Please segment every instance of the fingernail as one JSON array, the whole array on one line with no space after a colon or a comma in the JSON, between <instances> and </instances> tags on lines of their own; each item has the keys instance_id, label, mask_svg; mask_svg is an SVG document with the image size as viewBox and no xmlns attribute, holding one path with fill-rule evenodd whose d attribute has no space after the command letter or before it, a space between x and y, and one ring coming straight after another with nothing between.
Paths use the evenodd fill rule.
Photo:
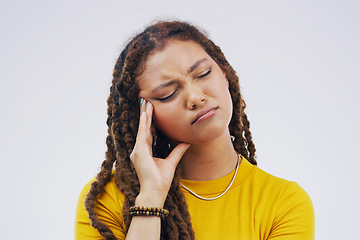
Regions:
<instances>
[{"instance_id":1,"label":"fingernail","mask_svg":"<svg viewBox=\"0 0 360 240\"><path fill-rule=\"evenodd\" d=\"M140 100L140 108L144 102L144 98L141 97Z\"/></svg>"},{"instance_id":2,"label":"fingernail","mask_svg":"<svg viewBox=\"0 0 360 240\"><path fill-rule=\"evenodd\" d=\"M147 102L145 110L146 108L147 110L147 108L150 104L150 102Z\"/></svg>"}]
</instances>

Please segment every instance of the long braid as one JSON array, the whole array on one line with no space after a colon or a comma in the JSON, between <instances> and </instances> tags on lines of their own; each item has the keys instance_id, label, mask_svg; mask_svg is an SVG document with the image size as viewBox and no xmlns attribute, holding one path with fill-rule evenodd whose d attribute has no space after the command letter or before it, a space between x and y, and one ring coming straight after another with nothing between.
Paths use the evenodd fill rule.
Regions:
<instances>
[{"instance_id":1,"label":"long braid","mask_svg":"<svg viewBox=\"0 0 360 240\"><path fill-rule=\"evenodd\" d=\"M122 212L126 231L128 231L131 220L128 209L135 204L135 200L140 190L140 184L135 170L130 161L130 155L135 144L139 121L139 108L138 89L135 79L142 73L147 58L155 50L161 50L169 39L177 39L185 41L191 40L200 44L204 49L217 63L224 72L229 82L229 88L233 103L233 115L229 127L230 133L235 137L234 148L252 163L256 165L255 154L255 147L252 140L248 118L244 112L245 104L240 94L239 81L235 72L227 61L220 48L194 27L184 22L160 22L149 27L135 37L125 48L120 55L114 69L112 85L110 89L110 95L108 99L108 118L107 122L109 134L106 141L108 149L100 172L92 185L85 201L85 207L88 212L91 223L106 239L115 239L113 233L97 218L94 208L96 197L110 179L112 168L115 162L115 171L114 176L116 185L125 196ZM170 213L168 218L162 222L161 239L195 239L195 235L191 224L190 217L184 195L180 187L180 175L177 169L164 206ZM157 143L153 148L153 154L157 157L166 157L172 150L169 139L157 129L156 133Z\"/></svg>"},{"instance_id":2,"label":"long braid","mask_svg":"<svg viewBox=\"0 0 360 240\"><path fill-rule=\"evenodd\" d=\"M110 89L110 95L108 99L108 118L107 122L108 128L108 136L106 141L108 148L106 155L106 160L103 162L101 170L92 184L85 200L85 209L87 210L92 226L98 230L106 239L116 239L110 229L103 223L100 220L96 215L94 208L96 197L110 179L111 173L115 160L117 166L119 162L124 163L129 163L129 161L116 161L129 154L124 152L128 147L121 147L126 145L125 139L121 137L119 121L117 121L121 116L123 111L119 102L119 97L114 86L119 78L123 67L123 61L126 51L125 49L120 56L115 68L113 75L113 85ZM131 164L127 164L128 166L124 169L128 168ZM116 171L114 175L118 175ZM128 177L125 179L132 179ZM119 177L115 178L119 180Z\"/></svg>"},{"instance_id":3,"label":"long braid","mask_svg":"<svg viewBox=\"0 0 360 240\"><path fill-rule=\"evenodd\" d=\"M119 97L119 108L121 112L119 117L114 124L114 133L116 136L115 140L119 143L116 148L118 153L117 158L118 159L115 168L115 182L120 191L126 196L123 207L125 211L124 215L125 229L128 230L130 223L130 216L128 210L135 203L135 199L139 192L140 186L136 173L130 161L130 155L135 143L139 115L138 110L133 106L138 106L137 97L133 97L137 95L135 83L130 77L135 77L128 73L131 62L131 51L123 58L125 59L118 59L124 62L120 65L122 69L115 69L114 72L122 71L122 75L116 78L114 74L114 84L116 87L117 93ZM129 99L132 95L133 99ZM130 48L129 44L127 48Z\"/></svg>"},{"instance_id":4,"label":"long braid","mask_svg":"<svg viewBox=\"0 0 360 240\"><path fill-rule=\"evenodd\" d=\"M100 192L105 185L109 182L111 175L111 171L114 163L116 159L115 155L114 142L111 136L110 129L108 129L109 134L106 139L106 142L108 149L106 153L106 158L102 164L101 170L98 174L95 181L91 185L91 186L84 203L86 211L88 212L89 218L93 227L98 229L99 233L108 239L116 239L112 232L108 228L104 223L100 221L95 212L94 208L96 197ZM107 121L108 125L110 124L111 120L111 109L109 106L108 111L109 117ZM111 102L111 97L109 97L109 98Z\"/></svg>"},{"instance_id":5,"label":"long braid","mask_svg":"<svg viewBox=\"0 0 360 240\"><path fill-rule=\"evenodd\" d=\"M180 224L185 224L181 229L180 227L181 232L180 233L180 239L195 239L195 234L191 224L191 221L186 220L191 218L189 213L187 204L177 204L185 202L185 197L181 190L180 183L180 178L181 178L179 168L175 173L174 179L171 186L171 192L178 208L180 213L183 213L176 216L183 219Z\"/></svg>"}]
</instances>

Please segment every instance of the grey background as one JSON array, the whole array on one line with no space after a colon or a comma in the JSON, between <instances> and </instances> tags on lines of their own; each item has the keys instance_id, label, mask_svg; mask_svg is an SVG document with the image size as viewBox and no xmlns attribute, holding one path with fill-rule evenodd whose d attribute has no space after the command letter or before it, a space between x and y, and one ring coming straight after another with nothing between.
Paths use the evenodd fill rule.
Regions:
<instances>
[{"instance_id":1,"label":"grey background","mask_svg":"<svg viewBox=\"0 0 360 240\"><path fill-rule=\"evenodd\" d=\"M239 74L242 92L246 100L260 168L274 175L298 182L310 195L314 204L316 216L316 239L353 239L358 233L360 209L359 184L359 158L357 151L359 147L360 122L359 103L359 56L360 50L359 1L344 0L294 1L277 0L269 1L133 1L49 1L16 1L0 1L0 115L0 195L0 227L2 239L72 239L75 208L78 195L85 183L95 176L104 157L106 130L106 99L108 95L113 67L122 48L128 39L154 19L176 18L190 21L208 31L209 35L223 50L229 61Z\"/></svg>"}]
</instances>

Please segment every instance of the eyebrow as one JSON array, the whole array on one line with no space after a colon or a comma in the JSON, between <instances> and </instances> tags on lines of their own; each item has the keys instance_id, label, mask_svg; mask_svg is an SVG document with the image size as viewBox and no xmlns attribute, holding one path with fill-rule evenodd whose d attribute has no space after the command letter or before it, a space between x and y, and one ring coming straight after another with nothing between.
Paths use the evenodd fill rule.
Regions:
<instances>
[{"instance_id":1,"label":"eyebrow","mask_svg":"<svg viewBox=\"0 0 360 240\"><path fill-rule=\"evenodd\" d=\"M171 81L161 84L154 89L153 88L152 93L156 92L157 91L162 88L170 86L177 83L177 81L175 80L171 80Z\"/></svg>"},{"instance_id":2,"label":"eyebrow","mask_svg":"<svg viewBox=\"0 0 360 240\"><path fill-rule=\"evenodd\" d=\"M154 89L153 88L152 93L156 92L157 91L162 88L170 86L177 83L177 81L175 80L171 80L171 81L161 84ZM207 61L207 59L205 58L203 59L201 59L196 62L189 68L187 73L189 74L195 70L199 65L205 61Z\"/></svg>"},{"instance_id":3,"label":"eyebrow","mask_svg":"<svg viewBox=\"0 0 360 240\"><path fill-rule=\"evenodd\" d=\"M195 70L199 65L205 61L207 61L207 59L205 58L203 59L201 59L196 62L189 68L188 73L188 74Z\"/></svg>"}]
</instances>

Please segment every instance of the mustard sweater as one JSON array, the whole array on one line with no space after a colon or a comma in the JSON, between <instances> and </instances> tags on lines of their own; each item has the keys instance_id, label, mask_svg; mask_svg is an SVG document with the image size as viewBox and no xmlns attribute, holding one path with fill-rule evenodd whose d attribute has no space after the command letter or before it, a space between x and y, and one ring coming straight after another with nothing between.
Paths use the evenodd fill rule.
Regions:
<instances>
[{"instance_id":1,"label":"mustard sweater","mask_svg":"<svg viewBox=\"0 0 360 240\"><path fill-rule=\"evenodd\" d=\"M185 197L188 205L196 240L230 240L234 239L251 240L263 240L267 239L278 240L303 240L314 239L314 212L312 203L306 192L296 183L275 177L263 171L242 158L236 178L232 186L226 194L218 199L210 201L205 201L197 198L184 190ZM111 181L106 185L103 192L99 195L95 210L99 217L113 232L118 239L125 239L122 212L122 207L124 200L124 195L117 189L113 176ZM91 225L83 205L85 197L93 180L83 188L78 201L75 224L75 240L96 239L104 239ZM205 197L213 197L218 195L226 189L233 176L234 171L222 178L210 181L196 181L182 180L183 184L198 194Z\"/></svg>"}]
</instances>

